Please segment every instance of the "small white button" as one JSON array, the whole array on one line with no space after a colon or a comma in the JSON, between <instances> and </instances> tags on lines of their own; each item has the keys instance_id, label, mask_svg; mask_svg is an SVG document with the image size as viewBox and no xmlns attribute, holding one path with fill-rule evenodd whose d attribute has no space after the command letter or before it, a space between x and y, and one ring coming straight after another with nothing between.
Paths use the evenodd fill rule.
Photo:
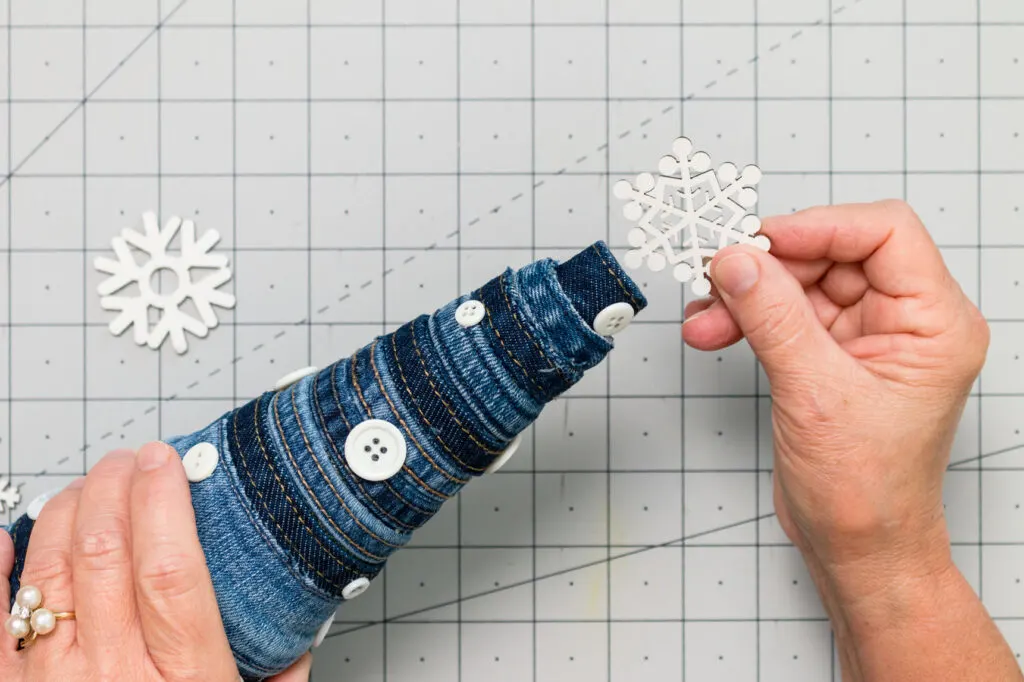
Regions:
<instances>
[{"instance_id":1,"label":"small white button","mask_svg":"<svg viewBox=\"0 0 1024 682\"><path fill-rule=\"evenodd\" d=\"M187 478L190 482L195 483L203 481L211 476L219 463L219 452L214 445L205 442L196 445L188 451L183 459L183 463Z\"/></svg>"},{"instance_id":2,"label":"small white button","mask_svg":"<svg viewBox=\"0 0 1024 682\"><path fill-rule=\"evenodd\" d=\"M281 391L309 376L318 372L319 367L308 367L293 372L283 377L276 382L275 387L275 391Z\"/></svg>"},{"instance_id":3,"label":"small white button","mask_svg":"<svg viewBox=\"0 0 1024 682\"><path fill-rule=\"evenodd\" d=\"M628 303L620 302L612 305L606 308L599 313L594 320L593 327L596 332L603 336L613 336L629 326L635 317L635 313L632 307Z\"/></svg>"},{"instance_id":4,"label":"small white button","mask_svg":"<svg viewBox=\"0 0 1024 682\"><path fill-rule=\"evenodd\" d=\"M62 489L55 489L42 494L35 498L29 505L27 512L28 517L34 521L37 520L47 502L61 492Z\"/></svg>"},{"instance_id":5,"label":"small white button","mask_svg":"<svg viewBox=\"0 0 1024 682\"><path fill-rule=\"evenodd\" d=\"M346 459L355 474L365 480L378 482L386 480L398 473L404 465L406 457L406 445L405 440L398 428L388 422L380 420L368 420L355 426L348 435L344 446Z\"/></svg>"},{"instance_id":6,"label":"small white button","mask_svg":"<svg viewBox=\"0 0 1024 682\"><path fill-rule=\"evenodd\" d=\"M336 611L332 616L323 623L317 634L313 644L313 648L317 648L322 644L335 620L337 613Z\"/></svg>"},{"instance_id":7,"label":"small white button","mask_svg":"<svg viewBox=\"0 0 1024 682\"><path fill-rule=\"evenodd\" d=\"M522 442L522 438L521 435L517 435L505 451L496 459L492 463L486 470L486 473L494 473L501 469L511 458L519 448Z\"/></svg>"},{"instance_id":8,"label":"small white button","mask_svg":"<svg viewBox=\"0 0 1024 682\"><path fill-rule=\"evenodd\" d=\"M342 595L345 600L350 600L355 598L366 592L370 585L370 581L366 577L361 577L351 582L343 588Z\"/></svg>"},{"instance_id":9,"label":"small white button","mask_svg":"<svg viewBox=\"0 0 1024 682\"><path fill-rule=\"evenodd\" d=\"M457 321L462 327L466 328L474 326L480 323L486 315L486 308L482 302L474 300L469 300L460 305L457 309L455 315Z\"/></svg>"}]
</instances>

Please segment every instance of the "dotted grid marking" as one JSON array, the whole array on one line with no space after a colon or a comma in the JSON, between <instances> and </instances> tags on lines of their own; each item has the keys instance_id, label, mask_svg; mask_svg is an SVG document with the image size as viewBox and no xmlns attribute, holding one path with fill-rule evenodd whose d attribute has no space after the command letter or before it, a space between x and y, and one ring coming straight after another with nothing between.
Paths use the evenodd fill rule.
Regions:
<instances>
[{"instance_id":1,"label":"dotted grid marking","mask_svg":"<svg viewBox=\"0 0 1024 682\"><path fill-rule=\"evenodd\" d=\"M399 621L437 609L484 597L541 581L646 553L654 550L679 546L684 548L689 542L721 532L774 518L778 515L773 512L715 527L662 543L641 547L613 556L575 565L549 573L424 607L376 621L368 621L327 635L328 639L360 631L367 628ZM1024 448L1024 443L978 456L955 461L948 465L947 471L951 471L960 466L1005 454Z\"/></svg>"},{"instance_id":2,"label":"dotted grid marking","mask_svg":"<svg viewBox=\"0 0 1024 682\"><path fill-rule=\"evenodd\" d=\"M781 49L787 42L791 43L804 35L805 29L798 29L789 36L788 41L780 41L771 45L761 54L756 54L748 59L744 65L733 67L721 77L710 81L699 90L691 92L682 98L682 102L693 100L702 92L709 91L741 72L743 68L753 66L765 56ZM204 379L213 378L229 367L236 365L247 357L264 349L271 343L287 335L287 330L281 330L266 342L254 345L248 355L237 355L226 366L212 370L203 378L195 380L186 387L186 392L200 386ZM57 127L54 132L124 65L126 61L180 9L189 0L182 0L171 13L147 35L145 39L95 88L75 108ZM677 110L682 104L671 104L660 110L659 114L642 120L637 126L619 133L617 137L622 140L652 124L658 116L665 116ZM505 202L496 205L484 214L474 218L467 223L468 228L480 223L489 215L497 215L506 206L524 198L526 193L518 193ZM597 147L593 153L577 158L574 163L557 170L552 176L564 176L573 167L584 163L594 155L607 151L610 144L606 142ZM423 248L422 252L429 252L459 235L463 228L457 228L438 240ZM833 9L830 15L839 16L850 7L862 3L864 0L852 0ZM4 183L50 138L51 133L5 178ZM78 456L97 445L86 443L75 452ZM99 437L98 442L107 441L115 435L113 431L107 431ZM331 309L333 304L328 304L316 309L315 314L322 315ZM407 265L417 259L417 254L412 254L405 258L399 267ZM359 285L358 290L367 290L376 280L371 279ZM821 18L808 26L812 28L825 25L828 18ZM309 324L309 317L294 322L291 326L301 327ZM392 275L396 270L395 266L382 271L382 278ZM337 303L343 303L352 297L351 292L337 298ZM548 181L540 180L533 184L533 190L541 189ZM165 402L171 402L181 398L180 394L176 393L166 397ZM139 416L150 415L158 409L152 405ZM137 418L123 422L122 427L130 426ZM69 456L57 461L58 466L70 460ZM47 470L43 468L35 477L46 475Z\"/></svg>"}]
</instances>

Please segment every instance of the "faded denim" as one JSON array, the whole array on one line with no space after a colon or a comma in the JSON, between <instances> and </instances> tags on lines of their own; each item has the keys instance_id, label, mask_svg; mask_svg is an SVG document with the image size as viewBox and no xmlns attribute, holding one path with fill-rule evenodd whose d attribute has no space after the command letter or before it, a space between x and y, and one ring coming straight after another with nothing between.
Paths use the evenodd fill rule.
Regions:
<instances>
[{"instance_id":1,"label":"faded denim","mask_svg":"<svg viewBox=\"0 0 1024 682\"><path fill-rule=\"evenodd\" d=\"M226 630L243 678L258 681L285 669L310 648L320 627L343 605L342 589L353 580L378 576L389 556L409 542L415 531L435 515L442 505L478 476L539 416L545 405L572 387L613 349L613 342L592 330L593 318L608 305L626 301L639 313L648 303L603 242L598 242L562 264L548 258L501 274L474 291L373 341L355 353L281 391L270 391L192 434L166 439L183 456L197 442L216 444L222 458L212 477L191 486L199 534L209 564ZM370 482L355 476L344 456L344 444L351 427L370 418L389 421L403 432L408 450L404 468L385 482ZM17 548L11 595L17 591L33 521L25 515L10 527ZM455 321L455 308L470 298L485 303L487 314L481 323L465 329Z\"/></svg>"}]
</instances>

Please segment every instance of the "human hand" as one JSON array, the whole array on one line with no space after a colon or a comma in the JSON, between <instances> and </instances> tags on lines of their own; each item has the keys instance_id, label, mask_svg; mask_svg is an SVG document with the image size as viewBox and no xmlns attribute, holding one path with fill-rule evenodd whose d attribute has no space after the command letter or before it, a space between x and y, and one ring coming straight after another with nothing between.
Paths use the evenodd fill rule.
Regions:
<instances>
[{"instance_id":1,"label":"human hand","mask_svg":"<svg viewBox=\"0 0 1024 682\"><path fill-rule=\"evenodd\" d=\"M743 245L721 251L711 265L716 298L691 304L682 330L685 341L696 349L715 350L746 339L763 365L771 385L775 453L774 494L776 511L784 531L804 555L819 587L828 582L850 600L865 597L894 579L945 571L952 565L943 511L942 487L952 442L969 392L984 363L989 339L986 321L950 275L935 244L914 212L901 201L817 208L764 221L763 231L772 241L771 255Z\"/></svg>"},{"instance_id":2,"label":"human hand","mask_svg":"<svg viewBox=\"0 0 1024 682\"><path fill-rule=\"evenodd\" d=\"M189 487L178 453L163 443L153 443L138 452L118 451L105 456L83 479L78 479L46 504L35 525L27 552L20 585L38 587L49 610L75 612L75 619L58 622L50 634L39 636L30 647L17 651L17 640L0 631L0 666L7 681L30 682L129 680L133 682L238 682L239 674L222 623L205 557L197 535ZM9 582L14 553L10 537L0 532L0 605L10 603ZM308 655L275 680L279 682L308 681L311 662Z\"/></svg>"}]
</instances>

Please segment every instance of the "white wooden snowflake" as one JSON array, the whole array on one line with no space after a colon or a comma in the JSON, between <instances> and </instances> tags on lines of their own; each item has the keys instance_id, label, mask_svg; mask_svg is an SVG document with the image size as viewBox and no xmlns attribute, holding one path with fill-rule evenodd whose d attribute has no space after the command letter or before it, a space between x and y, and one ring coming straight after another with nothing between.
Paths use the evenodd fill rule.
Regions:
<instances>
[{"instance_id":1,"label":"white wooden snowflake","mask_svg":"<svg viewBox=\"0 0 1024 682\"><path fill-rule=\"evenodd\" d=\"M711 292L708 264L718 251L732 244L745 243L767 251L771 247L768 237L758 234L762 221L749 210L759 201L755 187L762 178L761 170L752 164L741 171L732 163L724 163L715 171L711 169L711 157L703 152L695 152L691 141L683 136L673 143L673 154L660 159L658 176L648 173L639 174L635 185L625 180L615 184L614 193L617 198L628 201L624 208L624 216L636 225L628 233L628 242L633 249L626 254L624 259L627 266L636 269L646 264L651 271L659 272L671 265L674 278L683 283L692 282L691 288L696 295L704 296Z\"/></svg>"},{"instance_id":2,"label":"white wooden snowflake","mask_svg":"<svg viewBox=\"0 0 1024 682\"><path fill-rule=\"evenodd\" d=\"M102 257L95 260L95 268L111 276L98 286L102 308L121 313L108 325L113 335L120 335L133 325L135 343L157 349L169 335L178 354L186 353L188 346L185 331L204 339L211 329L218 325L218 319L213 307L232 308L236 304L235 296L217 289L232 278L226 257L210 253L221 238L215 230L209 230L197 239L194 222L172 216L161 230L154 214L148 212L143 216L144 235L127 228L111 242L118 261ZM177 288L166 294L157 291L153 285L153 277L162 272L177 279ZM115 295L130 285L137 286L137 295ZM160 316L154 327L150 330L149 317L151 307ZM180 253L168 251L180 231ZM149 257L139 264L130 246ZM181 308L189 300L199 317ZM203 270L211 271L204 276L198 274Z\"/></svg>"},{"instance_id":3,"label":"white wooden snowflake","mask_svg":"<svg viewBox=\"0 0 1024 682\"><path fill-rule=\"evenodd\" d=\"M21 486L16 486L4 477L0 477L0 513L13 510L20 502L21 498L19 490Z\"/></svg>"}]
</instances>

